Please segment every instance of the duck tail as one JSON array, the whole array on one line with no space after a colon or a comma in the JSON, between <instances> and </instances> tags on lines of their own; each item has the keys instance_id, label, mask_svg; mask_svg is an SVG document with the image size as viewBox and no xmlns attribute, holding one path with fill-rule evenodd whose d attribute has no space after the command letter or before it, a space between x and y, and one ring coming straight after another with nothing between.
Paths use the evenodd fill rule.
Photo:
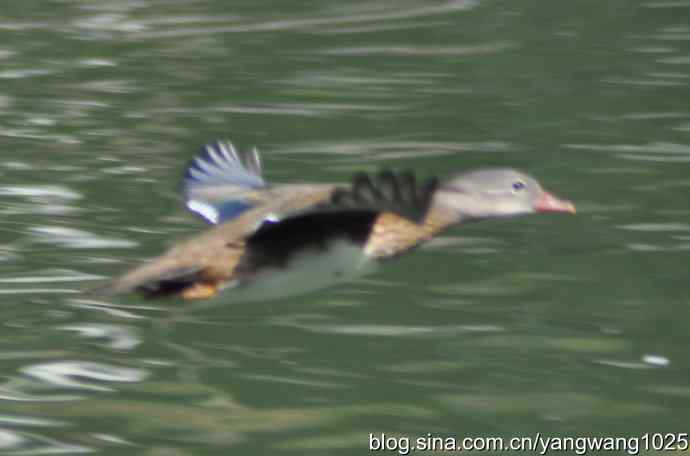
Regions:
<instances>
[{"instance_id":1,"label":"duck tail","mask_svg":"<svg viewBox=\"0 0 690 456\"><path fill-rule=\"evenodd\" d=\"M164 258L149 264L146 264L123 275L86 291L86 294L96 296L110 296L134 293L139 293L147 298L159 298L174 295L178 295L191 288L203 279L202 269L195 267L183 267L167 264Z\"/></svg>"}]
</instances>

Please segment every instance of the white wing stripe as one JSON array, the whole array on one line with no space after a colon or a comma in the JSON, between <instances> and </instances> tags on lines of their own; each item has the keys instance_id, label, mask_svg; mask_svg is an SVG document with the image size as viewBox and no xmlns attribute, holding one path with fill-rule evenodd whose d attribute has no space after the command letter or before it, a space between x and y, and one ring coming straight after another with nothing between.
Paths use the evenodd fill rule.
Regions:
<instances>
[{"instance_id":1,"label":"white wing stripe","mask_svg":"<svg viewBox=\"0 0 690 456\"><path fill-rule=\"evenodd\" d=\"M226 143L229 148L232 155L236 162L242 163L241 162L239 155L237 151L234 147L233 144L228 142L229 143Z\"/></svg>"},{"instance_id":2,"label":"white wing stripe","mask_svg":"<svg viewBox=\"0 0 690 456\"><path fill-rule=\"evenodd\" d=\"M192 211L197 213L215 225L217 223L219 214L217 210L213 206L200 201L192 200L187 200L187 207Z\"/></svg>"},{"instance_id":3,"label":"white wing stripe","mask_svg":"<svg viewBox=\"0 0 690 456\"><path fill-rule=\"evenodd\" d=\"M265 186L261 173L261 160L258 150L255 148L243 155L239 154L232 144L228 142L216 142L202 146L200 154L193 158L187 168L184 179L184 192L188 195L197 188L220 185L234 185L240 188L253 189Z\"/></svg>"},{"instance_id":4,"label":"white wing stripe","mask_svg":"<svg viewBox=\"0 0 690 456\"><path fill-rule=\"evenodd\" d=\"M234 218L240 213L254 205L254 201L249 197L249 193L266 186L261 174L261 160L258 150L254 148L246 154L240 154L230 142L217 141L202 146L198 155L192 158L186 170L183 178L182 189L188 209L214 224ZM237 211L232 208L234 202L239 203Z\"/></svg>"},{"instance_id":5,"label":"white wing stripe","mask_svg":"<svg viewBox=\"0 0 690 456\"><path fill-rule=\"evenodd\" d=\"M232 165L228 163L229 162L217 153L220 150L222 156L222 149L210 149L209 154L209 158L211 158L213 164L219 168L228 169L232 169Z\"/></svg>"}]
</instances>

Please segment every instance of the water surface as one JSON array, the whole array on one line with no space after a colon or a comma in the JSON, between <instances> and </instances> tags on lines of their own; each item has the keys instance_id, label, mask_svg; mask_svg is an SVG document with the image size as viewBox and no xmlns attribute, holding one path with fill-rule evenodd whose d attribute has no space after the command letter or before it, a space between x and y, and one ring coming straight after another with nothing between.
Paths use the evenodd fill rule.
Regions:
<instances>
[{"instance_id":1,"label":"water surface","mask_svg":"<svg viewBox=\"0 0 690 456\"><path fill-rule=\"evenodd\" d=\"M220 2L117 1L104 3L77 0L42 4L7 3L0 17L0 291L3 327L0 355L0 454L95 453L107 454L265 454L269 452L363 454L370 433L453 436L602 435L634 436L646 432L687 432L690 391L688 259L690 255L690 28L687 23L690 1L476 1ZM202 229L204 225L183 210L176 188L184 164L204 141L228 137L243 149L256 145L263 152L267 178L273 181L345 181L354 171L409 167L426 176L481 166L511 166L529 171L555 192L578 203L576 217L545 216L485 222L452 230L420 251L356 282L292 299L192 312L179 302L148 302L133 298L102 300L83 297L78 291Z\"/></svg>"}]
</instances>

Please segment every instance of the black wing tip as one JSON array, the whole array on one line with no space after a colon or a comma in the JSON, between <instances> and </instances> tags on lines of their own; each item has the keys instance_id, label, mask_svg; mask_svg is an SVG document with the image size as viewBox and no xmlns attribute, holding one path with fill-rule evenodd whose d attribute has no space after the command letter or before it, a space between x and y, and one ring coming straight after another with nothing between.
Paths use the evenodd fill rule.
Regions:
<instances>
[{"instance_id":1,"label":"black wing tip","mask_svg":"<svg viewBox=\"0 0 690 456\"><path fill-rule=\"evenodd\" d=\"M384 169L372 175L364 172L359 172L353 176L349 187L338 187L332 194L330 203L337 207L353 210L364 209L379 211L391 211L418 223L424 219L432 203L432 198L439 185L439 179L434 177L419 183L414 173L410 170L396 171L389 169Z\"/></svg>"}]
</instances>

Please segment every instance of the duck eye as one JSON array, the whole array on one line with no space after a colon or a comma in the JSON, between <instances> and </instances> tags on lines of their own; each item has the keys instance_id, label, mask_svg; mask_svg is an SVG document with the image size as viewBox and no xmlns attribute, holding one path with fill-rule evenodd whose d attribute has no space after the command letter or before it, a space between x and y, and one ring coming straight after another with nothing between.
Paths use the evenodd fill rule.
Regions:
<instances>
[{"instance_id":1,"label":"duck eye","mask_svg":"<svg viewBox=\"0 0 690 456\"><path fill-rule=\"evenodd\" d=\"M525 183L521 181L517 181L513 183L512 186L513 191L520 191L525 189L526 187Z\"/></svg>"}]
</instances>

